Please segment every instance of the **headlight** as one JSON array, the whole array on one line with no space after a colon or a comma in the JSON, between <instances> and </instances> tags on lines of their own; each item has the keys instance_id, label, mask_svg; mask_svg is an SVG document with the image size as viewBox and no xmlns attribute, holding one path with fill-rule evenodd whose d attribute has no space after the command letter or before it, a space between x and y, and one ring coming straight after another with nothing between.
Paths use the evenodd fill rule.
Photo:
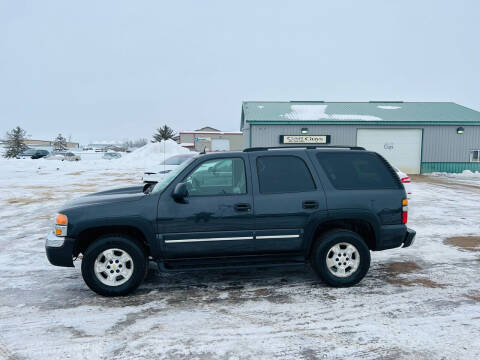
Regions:
<instances>
[{"instance_id":1,"label":"headlight","mask_svg":"<svg viewBox=\"0 0 480 360\"><path fill-rule=\"evenodd\" d=\"M67 236L68 219L66 215L62 214L58 214L56 218L56 221L54 227L54 232L56 236L64 237Z\"/></svg>"}]
</instances>

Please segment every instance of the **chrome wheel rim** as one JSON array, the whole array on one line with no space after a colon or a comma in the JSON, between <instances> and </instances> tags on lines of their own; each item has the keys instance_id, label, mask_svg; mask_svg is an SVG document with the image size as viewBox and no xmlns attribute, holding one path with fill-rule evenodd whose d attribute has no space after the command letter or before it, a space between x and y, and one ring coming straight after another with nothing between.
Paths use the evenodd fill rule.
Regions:
<instances>
[{"instance_id":1,"label":"chrome wheel rim","mask_svg":"<svg viewBox=\"0 0 480 360\"><path fill-rule=\"evenodd\" d=\"M110 286L120 286L129 280L133 274L134 266L132 258L125 250L115 248L108 249L99 254L96 259L94 265L94 271L98 280L105 285Z\"/></svg>"},{"instance_id":2,"label":"chrome wheel rim","mask_svg":"<svg viewBox=\"0 0 480 360\"><path fill-rule=\"evenodd\" d=\"M327 253L326 258L326 264L328 269L331 274L337 277L344 278L352 275L358 268L360 264L360 257L359 253L357 249L354 245L345 242L341 242L331 247Z\"/></svg>"}]
</instances>

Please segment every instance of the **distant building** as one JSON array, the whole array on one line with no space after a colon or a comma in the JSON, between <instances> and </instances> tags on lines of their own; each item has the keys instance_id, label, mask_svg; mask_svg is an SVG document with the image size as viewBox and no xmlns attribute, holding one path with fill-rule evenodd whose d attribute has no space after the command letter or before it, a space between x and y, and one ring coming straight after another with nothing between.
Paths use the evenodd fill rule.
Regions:
<instances>
[{"instance_id":1,"label":"distant building","mask_svg":"<svg viewBox=\"0 0 480 360\"><path fill-rule=\"evenodd\" d=\"M436 172L461 172L465 170L480 171L480 112L451 102L416 102L388 101L353 102L294 101L290 102L243 102L240 128L243 132L244 147L251 147L336 145L357 146L378 152L394 165L405 172L412 174Z\"/></svg>"},{"instance_id":2,"label":"distant building","mask_svg":"<svg viewBox=\"0 0 480 360\"><path fill-rule=\"evenodd\" d=\"M208 152L223 151L233 151L242 149L242 140L243 132L226 132L210 127L204 127L193 131L180 131L179 133L177 142L182 146L194 151L198 151L200 152L204 150Z\"/></svg>"},{"instance_id":3,"label":"distant building","mask_svg":"<svg viewBox=\"0 0 480 360\"><path fill-rule=\"evenodd\" d=\"M54 146L54 141L42 140L25 139L25 143L29 148L42 149L49 150L53 150ZM67 148L72 150L79 149L79 143L75 142L67 142Z\"/></svg>"}]
</instances>

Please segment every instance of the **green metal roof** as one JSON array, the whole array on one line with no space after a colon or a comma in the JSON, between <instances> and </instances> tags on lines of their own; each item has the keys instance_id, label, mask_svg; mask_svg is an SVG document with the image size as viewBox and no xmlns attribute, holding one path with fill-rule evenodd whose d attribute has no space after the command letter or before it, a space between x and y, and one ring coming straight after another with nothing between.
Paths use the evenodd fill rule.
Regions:
<instances>
[{"instance_id":1,"label":"green metal roof","mask_svg":"<svg viewBox=\"0 0 480 360\"><path fill-rule=\"evenodd\" d=\"M311 101L269 102L243 101L241 123L242 130L245 122L256 124L368 124L385 124L420 125L437 124L450 125L480 125L480 112L465 107L452 102L398 102L391 101L379 102L333 102Z\"/></svg>"}]
</instances>

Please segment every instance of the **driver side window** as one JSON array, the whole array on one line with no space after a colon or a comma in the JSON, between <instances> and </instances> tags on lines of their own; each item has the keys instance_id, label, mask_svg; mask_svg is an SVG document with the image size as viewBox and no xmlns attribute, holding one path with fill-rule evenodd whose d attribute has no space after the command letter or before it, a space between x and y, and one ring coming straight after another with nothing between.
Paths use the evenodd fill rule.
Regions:
<instances>
[{"instance_id":1,"label":"driver side window","mask_svg":"<svg viewBox=\"0 0 480 360\"><path fill-rule=\"evenodd\" d=\"M246 194L246 184L245 167L243 159L239 158L221 158L206 161L201 164L188 175L184 181L186 184L190 196L226 195L231 195Z\"/></svg>"}]
</instances>

